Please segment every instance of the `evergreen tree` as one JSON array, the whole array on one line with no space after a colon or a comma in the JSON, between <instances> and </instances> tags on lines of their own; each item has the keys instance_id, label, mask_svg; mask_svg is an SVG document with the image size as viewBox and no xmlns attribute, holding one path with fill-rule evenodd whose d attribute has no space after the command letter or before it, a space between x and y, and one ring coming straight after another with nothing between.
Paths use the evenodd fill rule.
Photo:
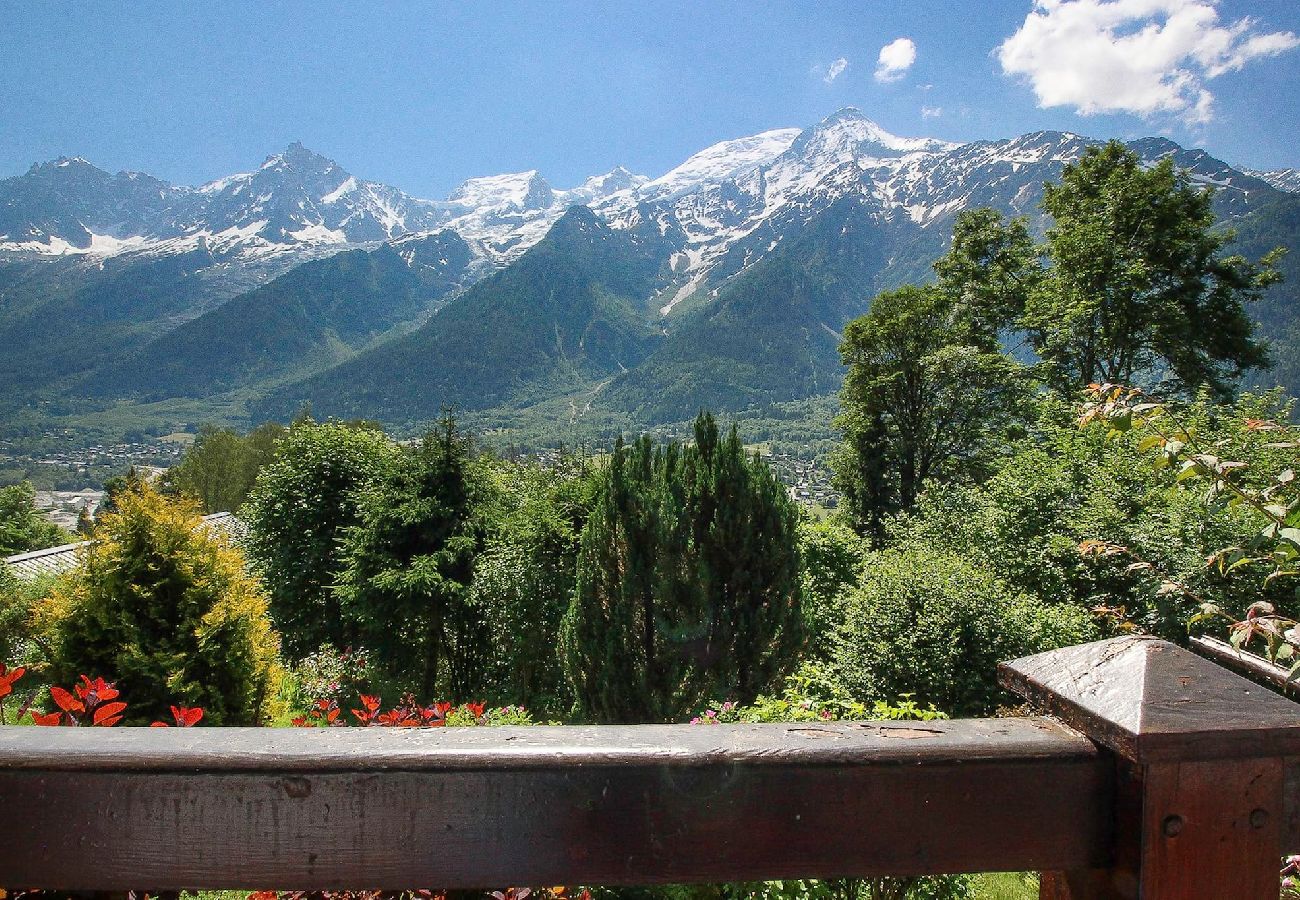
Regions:
<instances>
[{"instance_id":1,"label":"evergreen tree","mask_svg":"<svg viewBox=\"0 0 1300 900\"><path fill-rule=\"evenodd\" d=\"M575 598L565 619L563 640L567 670L583 715L602 722L674 721L706 698L722 696L751 700L789 666L802 638L795 506L775 475L757 458L747 458L734 427L723 439L712 416L703 413L695 423L695 444L657 447L644 436L630 447L618 442L580 542Z\"/></svg>"},{"instance_id":2,"label":"evergreen tree","mask_svg":"<svg viewBox=\"0 0 1300 900\"><path fill-rule=\"evenodd\" d=\"M262 588L246 571L242 555L223 539L202 530L197 507L190 501L170 502L144 484L116 494L116 511L103 515L78 568L56 589L52 604L57 620L53 670L57 680L74 681L82 673L115 681L129 704L128 721L139 723L167 717L170 704L204 707L206 723L217 725L257 725L265 720L278 676L278 637L272 629Z\"/></svg>"},{"instance_id":3,"label":"evergreen tree","mask_svg":"<svg viewBox=\"0 0 1300 900\"><path fill-rule=\"evenodd\" d=\"M473 520L474 492L468 443L457 431L451 414L443 416L438 432L427 435L417 449L405 452L386 478L372 485L360 498L357 523L346 531L342 551L343 564L336 590L343 613L352 623L360 640L390 681L430 700L438 693L441 667L446 663L446 687L452 697L466 699L477 690L487 641L478 615L468 600L476 556L484 543L480 526Z\"/></svg>"}]
</instances>

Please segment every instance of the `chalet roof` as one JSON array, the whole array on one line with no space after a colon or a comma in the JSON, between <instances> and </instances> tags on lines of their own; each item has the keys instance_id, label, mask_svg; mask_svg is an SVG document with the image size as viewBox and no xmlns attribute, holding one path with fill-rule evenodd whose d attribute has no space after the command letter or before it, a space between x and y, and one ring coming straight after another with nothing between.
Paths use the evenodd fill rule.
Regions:
<instances>
[{"instance_id":1,"label":"chalet roof","mask_svg":"<svg viewBox=\"0 0 1300 900\"><path fill-rule=\"evenodd\" d=\"M20 580L34 580L41 576L61 574L75 567L84 548L90 544L88 540L5 557L4 562ZM243 537L245 530L244 523L231 512L218 512L203 517L203 529L223 535L232 540L237 540Z\"/></svg>"}]
</instances>

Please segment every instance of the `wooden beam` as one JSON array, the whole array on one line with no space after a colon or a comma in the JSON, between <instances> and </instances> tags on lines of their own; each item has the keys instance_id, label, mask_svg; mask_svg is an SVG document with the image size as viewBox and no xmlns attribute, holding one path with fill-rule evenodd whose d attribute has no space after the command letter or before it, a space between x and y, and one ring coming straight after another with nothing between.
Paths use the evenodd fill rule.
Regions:
<instances>
[{"instance_id":1,"label":"wooden beam","mask_svg":"<svg viewBox=\"0 0 1300 900\"><path fill-rule=\"evenodd\" d=\"M9 823L0 860L0 884L70 890L214 888L456 888L551 884L621 884L1103 867L1110 861L1111 769L1090 741L1047 719L996 719L916 723L840 723L788 725L383 729L80 729L0 728L0 805Z\"/></svg>"},{"instance_id":2,"label":"wooden beam","mask_svg":"<svg viewBox=\"0 0 1300 900\"><path fill-rule=\"evenodd\" d=\"M1293 838L1295 779L1288 777L1289 758L1300 752L1300 705L1168 642L1145 637L1124 637L1027 657L999 667L1002 684L1053 712L1115 754L1115 845L1113 863L1105 870L1055 872L1044 880L1042 896L1054 900L1219 900L1277 900L1279 856Z\"/></svg>"}]
</instances>

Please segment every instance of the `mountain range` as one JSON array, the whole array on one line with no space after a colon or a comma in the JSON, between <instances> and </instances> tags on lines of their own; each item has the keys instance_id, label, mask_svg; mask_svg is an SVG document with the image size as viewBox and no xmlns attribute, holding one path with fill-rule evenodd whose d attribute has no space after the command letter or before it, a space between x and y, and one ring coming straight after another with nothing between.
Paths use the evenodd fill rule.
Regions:
<instances>
[{"instance_id":1,"label":"mountain range","mask_svg":"<svg viewBox=\"0 0 1300 900\"><path fill-rule=\"evenodd\" d=\"M882 289L927 278L960 210L984 205L1029 218L1041 230L1041 188L1096 140L1060 131L960 144L892 135L855 109L844 109L805 129L778 129L710 146L656 179L619 169L558 190L535 171L469 179L444 200L424 200L354 175L296 143L258 168L191 189L136 173L109 174L76 157L55 160L0 182L0 344L12 349L0 362L0 410L39 409L60 414L121 408L169 416L177 399L218 405L237 419L285 418L307 402L318 416L378 418L397 428L417 428L450 403L506 430L525 420L554 424L556 434L583 421L633 428L683 420L703 405L740 416L761 415L834 392L841 378L837 350L841 330ZM1238 250L1257 257L1278 244L1300 250L1300 173L1234 167L1205 153L1153 136L1128 143L1146 161L1171 157L1195 181L1215 189L1216 213L1239 234ZM1284 264L1289 279L1255 309L1280 365L1257 381L1300 392L1300 260L1294 252Z\"/></svg>"}]
</instances>

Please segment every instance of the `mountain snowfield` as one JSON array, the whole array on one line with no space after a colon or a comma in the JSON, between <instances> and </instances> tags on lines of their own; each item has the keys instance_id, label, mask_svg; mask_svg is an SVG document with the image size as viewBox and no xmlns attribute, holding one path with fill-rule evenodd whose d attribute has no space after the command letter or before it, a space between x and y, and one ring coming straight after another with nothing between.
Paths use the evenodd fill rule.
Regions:
<instances>
[{"instance_id":1,"label":"mountain snowfield","mask_svg":"<svg viewBox=\"0 0 1300 900\"><path fill-rule=\"evenodd\" d=\"M383 415L414 423L446 397L472 409L485 379L503 379L494 395L503 410L560 402L659 421L702 404L738 409L826 394L838 385L837 335L878 290L927 277L960 210L988 205L1041 226L1041 187L1098 141L1067 132L1037 132L1003 140L956 143L891 134L857 110L846 107L806 129L783 128L716 143L654 179L619 168L558 190L537 170L471 178L442 200L421 199L354 174L296 143L258 167L196 188L178 187L139 173L108 174L81 158L61 158L0 182L0 341L13 350L0 364L0 401L30 405L38 397L140 402L232 392L256 414L281 415L305 401L331 415ZM1277 243L1293 244L1288 268L1300 258L1300 237L1276 234L1300 220L1300 172L1240 170L1201 151L1154 137L1128 142L1150 164L1168 156L1195 181L1215 189L1215 212L1242 232L1241 252L1259 256ZM1300 323L1297 270L1259 319L1288 345ZM466 366L466 359L498 352L497 371ZM63 334L55 345L39 336Z\"/></svg>"},{"instance_id":2,"label":"mountain snowfield","mask_svg":"<svg viewBox=\"0 0 1300 900\"><path fill-rule=\"evenodd\" d=\"M568 190L554 189L538 171L470 178L443 200L416 199L391 186L362 179L297 143L270 157L256 171L228 176L196 188L174 186L140 173L109 174L78 157L34 165L26 174L0 181L0 255L114 255L124 253L181 253L199 249L227 258L318 256L324 252L453 230L473 248L481 275L508 265L539 240L569 206L588 205L613 228L633 228L650 219L681 244L669 263L676 277L658 307L665 314L704 285L717 286L719 263L769 222L785 221L766 241L742 247L740 271L770 252L789 234L791 221L806 220L845 194L859 194L875 205L884 219L904 217L924 227L978 201L995 179L1004 181L1048 161L1063 163L1078 157L1089 140L1069 133L1041 133L1004 141L961 144L893 135L853 108L845 108L807 129L784 128L714 144L654 180L619 167ZM1249 173L1283 190L1300 190L1300 172ZM1215 164L1203 173L1209 183L1229 187L1234 170L1201 153ZM1151 152L1152 159L1172 150L1195 154L1171 144ZM1037 200L1035 186L1026 185L1025 208Z\"/></svg>"},{"instance_id":3,"label":"mountain snowfield","mask_svg":"<svg viewBox=\"0 0 1300 900\"><path fill-rule=\"evenodd\" d=\"M1074 160L1089 141L1067 133L1039 133L1006 141L959 144L893 135L853 108L845 108L807 129L784 128L714 144L654 180L619 167L568 190L555 189L536 171L470 178L443 200L416 199L391 186L362 179L297 143L270 157L256 171L231 175L196 188L175 186L139 173L108 174L78 156L35 165L24 175L0 180L0 255L114 255L124 253L180 253L201 249L224 257L307 256L451 229L472 246L482 274L507 266L538 241L569 206L588 205L613 228L632 228L653 218L662 234L676 234L681 245L670 262L677 279L659 307L665 313L706 283L729 251L774 219L805 219L846 194L857 193L875 203L884 218L906 217L923 227L977 201L990 185L981 178L996 168L1006 180L1028 165ZM1250 174L1282 190L1300 190L1300 172L1285 170ZM783 237L775 234L765 245L745 247L741 269L772 251ZM1218 171L1206 175L1233 173L1226 165L1213 160ZM1231 187L1229 177L1207 182Z\"/></svg>"}]
</instances>

